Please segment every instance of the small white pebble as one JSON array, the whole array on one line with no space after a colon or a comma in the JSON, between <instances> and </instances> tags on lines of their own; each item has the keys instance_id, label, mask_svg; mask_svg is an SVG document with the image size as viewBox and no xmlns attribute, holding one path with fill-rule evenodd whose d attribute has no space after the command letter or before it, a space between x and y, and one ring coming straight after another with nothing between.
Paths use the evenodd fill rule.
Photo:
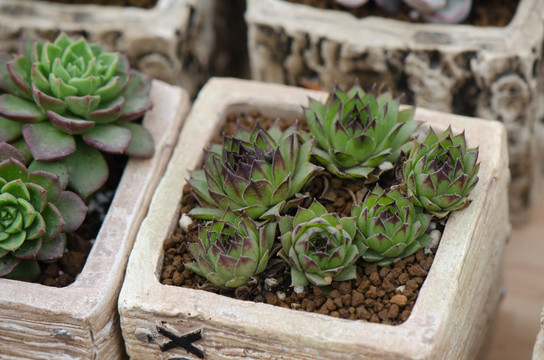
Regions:
<instances>
[{"instance_id":1,"label":"small white pebble","mask_svg":"<svg viewBox=\"0 0 544 360\"><path fill-rule=\"evenodd\" d=\"M403 293L405 289L405 285L402 285L396 288L396 292L398 292Z\"/></svg>"},{"instance_id":2,"label":"small white pebble","mask_svg":"<svg viewBox=\"0 0 544 360\"><path fill-rule=\"evenodd\" d=\"M296 294L300 294L305 292L305 287L303 286L298 285L293 288L293 289Z\"/></svg>"},{"instance_id":3,"label":"small white pebble","mask_svg":"<svg viewBox=\"0 0 544 360\"><path fill-rule=\"evenodd\" d=\"M300 304L296 303L291 303L291 308L295 310L299 309L301 306Z\"/></svg>"},{"instance_id":4,"label":"small white pebble","mask_svg":"<svg viewBox=\"0 0 544 360\"><path fill-rule=\"evenodd\" d=\"M267 278L264 280L265 284L265 285L268 289L276 287L278 284L278 280L274 278Z\"/></svg>"},{"instance_id":5,"label":"small white pebble","mask_svg":"<svg viewBox=\"0 0 544 360\"><path fill-rule=\"evenodd\" d=\"M275 295L279 298L278 299L282 301L286 299L286 294L283 292L279 291L275 293L277 294Z\"/></svg>"},{"instance_id":6,"label":"small white pebble","mask_svg":"<svg viewBox=\"0 0 544 360\"><path fill-rule=\"evenodd\" d=\"M191 217L184 213L183 213L180 218L178 223L180 228L182 229L182 231L186 232L188 231L188 227L192 224L193 220Z\"/></svg>"},{"instance_id":7,"label":"small white pebble","mask_svg":"<svg viewBox=\"0 0 544 360\"><path fill-rule=\"evenodd\" d=\"M438 245L439 240L440 242L440 238L442 235L443 234L439 231L441 230L434 230L430 232L429 235L431 237L431 241L429 243L425 248L424 252L426 253L424 254L429 254L430 250L436 248Z\"/></svg>"}]
</instances>

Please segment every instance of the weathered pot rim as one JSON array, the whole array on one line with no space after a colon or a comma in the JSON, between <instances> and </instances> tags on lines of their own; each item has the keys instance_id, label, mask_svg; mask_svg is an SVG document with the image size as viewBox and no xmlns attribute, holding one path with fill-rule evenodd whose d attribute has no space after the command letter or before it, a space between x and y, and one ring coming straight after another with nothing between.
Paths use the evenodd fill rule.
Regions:
<instances>
[{"instance_id":1,"label":"weathered pot rim","mask_svg":"<svg viewBox=\"0 0 544 360\"><path fill-rule=\"evenodd\" d=\"M153 79L150 95L154 108L146 113L143 123L152 134L155 141L155 155L149 159L129 159L120 181L114 197L82 271L73 283L65 287L59 288L44 285L0 278L0 304L7 304L4 309L16 309L24 313L28 312L65 314L66 323L71 323L78 319L84 319L99 315L105 305L114 300L124 275L124 268L139 225L144 217L156 183L137 174L142 172L147 173L163 171L169 158L168 153L177 139L176 131L180 129L190 102L188 94L182 89ZM172 115L167 119L155 115L160 108L169 110ZM166 126L155 126L161 121L165 121ZM159 130L167 128L168 133L163 133ZM169 102L172 97L179 100ZM129 222L121 220L129 217Z\"/></svg>"},{"instance_id":2,"label":"weathered pot rim","mask_svg":"<svg viewBox=\"0 0 544 360\"><path fill-rule=\"evenodd\" d=\"M486 159L481 162L480 182L471 195L473 202L469 207L450 217L432 267L409 319L400 326L394 326L339 319L314 313L300 312L266 304L238 300L203 291L160 284L158 280L162 264L163 242L176 226L183 184L179 179L188 178L187 168L180 171L189 161L188 169L192 169L199 163L199 159L182 160L184 155L195 150L188 145L194 138L205 137L205 144L213 134L214 125L226 110L248 104L247 108L257 108L266 104L266 109L282 106L280 113L301 113L301 105L306 105L309 97L324 100L327 93L280 85L225 78L212 78L201 91L190 113L166 173L158 187L148 215L142 224L127 269L127 273L119 299L122 328L124 319L130 311L193 318L237 331L241 329L257 336L271 336L289 344L296 343L298 347L314 346L317 340L325 347L361 347L372 349L386 337L391 344L391 354L395 353L396 344L410 344L415 356L423 357L431 352L438 332L450 331L440 327L448 313L444 310L456 301L455 294L458 290L463 259L471 248L469 240L487 201L487 191L507 167L506 133L503 125L499 123L437 112L420 108L416 110L416 120L430 121L437 130L444 129L453 121L452 127L455 133L465 130L469 147L473 146L479 135L480 159ZM502 226L507 233L510 226L507 220ZM269 92L275 92L272 100L268 99ZM365 337L361 338L361 328L365 328ZM303 326L305 332L296 331Z\"/></svg>"},{"instance_id":3,"label":"weathered pot rim","mask_svg":"<svg viewBox=\"0 0 544 360\"><path fill-rule=\"evenodd\" d=\"M247 24L268 24L272 17L291 33L299 31L334 40L340 42L363 46L378 46L392 48L424 49L430 46L438 46L443 49L452 48L460 48L468 50L500 50L511 51L515 49L527 51L527 44L531 43L530 36L523 30L529 28L531 24L542 21L542 12L544 5L537 0L521 0L513 18L507 26L501 27L483 27L461 24L447 24L413 23L374 16L365 17L360 19L345 11L322 9L280 0L248 0L247 9L245 16Z\"/></svg>"}]
</instances>

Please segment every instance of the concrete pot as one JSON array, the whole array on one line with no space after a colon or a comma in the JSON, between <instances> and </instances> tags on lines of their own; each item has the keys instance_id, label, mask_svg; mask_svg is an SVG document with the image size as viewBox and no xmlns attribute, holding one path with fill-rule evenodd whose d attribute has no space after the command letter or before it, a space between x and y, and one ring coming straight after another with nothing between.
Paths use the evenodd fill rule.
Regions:
<instances>
[{"instance_id":1,"label":"concrete pot","mask_svg":"<svg viewBox=\"0 0 544 360\"><path fill-rule=\"evenodd\" d=\"M540 0L521 0L513 20L507 27L478 27L466 25L418 24L376 17L359 19L346 12L320 9L279 0L248 0L246 18L248 25L249 56L252 78L256 80L298 85L309 79L330 90L336 81L346 89L357 77L367 90L373 83L382 84L404 94L408 103L435 110L500 121L506 126L512 178L509 188L511 216L515 224L524 221L538 195L542 161L539 146L541 123L544 112L543 44L544 40L544 2Z\"/></svg>"},{"instance_id":2,"label":"concrete pot","mask_svg":"<svg viewBox=\"0 0 544 360\"><path fill-rule=\"evenodd\" d=\"M153 193L164 172L190 104L188 94L180 88L153 80L150 97L154 104L154 108L145 115L144 124L151 132L155 141L155 155L150 159L142 160L130 159L126 166L114 198L83 269L75 282L64 288L58 288L12 280L0 279L0 359L118 359L123 356L124 350L117 309L117 298L122 284L126 264L138 229L146 213Z\"/></svg>"},{"instance_id":3,"label":"concrete pot","mask_svg":"<svg viewBox=\"0 0 544 360\"><path fill-rule=\"evenodd\" d=\"M532 360L544 360L544 308L541 315L541 325L542 327L539 333L538 333L534 349L533 356Z\"/></svg>"},{"instance_id":4,"label":"concrete pot","mask_svg":"<svg viewBox=\"0 0 544 360\"><path fill-rule=\"evenodd\" d=\"M178 222L183 187L190 171L201 164L201 156L186 156L198 153L217 132L229 113L258 109L263 115L303 119L301 105L308 105L308 97L325 100L327 93L279 85L232 79L211 79L199 94L190 113L165 174L153 198L148 215L142 224L127 268L127 272L119 300L122 332L130 359L295 359L457 359L475 357L484 340L499 301L502 278L503 250L509 227L506 190L508 176L505 128L502 124L417 108L415 118L443 131L451 123L456 134L465 129L469 147L479 146L481 166L479 183L471 195L473 202L469 207L454 214L448 221L433 264L409 319L401 325L395 326L340 319L324 315L297 311L260 303L238 300L199 290L163 285L159 281L163 258L163 241L172 234Z\"/></svg>"},{"instance_id":5,"label":"concrete pot","mask_svg":"<svg viewBox=\"0 0 544 360\"><path fill-rule=\"evenodd\" d=\"M159 0L156 6L151 9L127 7L88 5L69 5L43 1L27 0L1 0L0 8L0 50L13 52L17 47L20 38L23 34L53 40L60 31L72 34L81 34L93 42L101 43L108 51L120 51L127 55L131 64L153 78L181 86L194 96L208 78L213 67L215 39L214 24L214 13L215 5L212 0Z\"/></svg>"}]
</instances>

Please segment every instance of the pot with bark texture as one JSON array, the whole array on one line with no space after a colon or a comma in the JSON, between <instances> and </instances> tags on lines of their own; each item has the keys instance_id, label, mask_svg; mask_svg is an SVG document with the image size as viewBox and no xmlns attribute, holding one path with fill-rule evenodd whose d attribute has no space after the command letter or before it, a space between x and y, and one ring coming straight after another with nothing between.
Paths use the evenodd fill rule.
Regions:
<instances>
[{"instance_id":1,"label":"pot with bark texture","mask_svg":"<svg viewBox=\"0 0 544 360\"><path fill-rule=\"evenodd\" d=\"M205 83L218 55L214 53L214 18L215 4L210 0L158 0L156 5L150 9L131 7L92 5L69 5L45 1L27 0L5 0L0 3L0 22L3 26L0 30L0 50L11 52L17 49L19 38L23 35L52 40L62 31L72 35L83 35L92 42L100 43L108 51L119 51L127 55L132 66L153 78L184 87L192 96Z\"/></svg>"},{"instance_id":2,"label":"pot with bark texture","mask_svg":"<svg viewBox=\"0 0 544 360\"><path fill-rule=\"evenodd\" d=\"M117 308L117 299L123 279L126 263L141 222L145 216L154 190L164 172L190 104L188 94L180 88L154 79L149 97L155 106L144 117L143 124L152 134L155 144L155 155L149 159L130 159L126 166L112 202L82 271L74 283L62 288L51 287L39 284L5 279L0 279L0 339L1 357L12 359L117 359L123 357L124 351Z\"/></svg>"},{"instance_id":3,"label":"pot with bark texture","mask_svg":"<svg viewBox=\"0 0 544 360\"><path fill-rule=\"evenodd\" d=\"M437 358L456 359L476 356L484 340L499 301L502 282L503 250L509 227L506 189L508 176L505 128L502 124L417 108L415 118L438 130L444 130L451 124L456 133L465 129L468 143L480 149L480 182L471 194L472 205L448 218L435 259L408 320L397 326L334 318L324 315L297 311L267 304L238 300L204 291L160 284L159 279L164 254L163 243L173 232L178 222L183 189L190 172L201 164L201 156L185 156L200 152L218 132L227 114L257 110L265 116L303 119L302 105L308 106L308 97L323 101L328 93L286 86L239 80L214 78L203 88L194 104L166 172L154 195L149 214L143 222L130 258L119 302L122 329L128 354L133 359L159 358L216 359L257 359L276 358L303 359L317 358L336 359L433 359Z\"/></svg>"}]
</instances>

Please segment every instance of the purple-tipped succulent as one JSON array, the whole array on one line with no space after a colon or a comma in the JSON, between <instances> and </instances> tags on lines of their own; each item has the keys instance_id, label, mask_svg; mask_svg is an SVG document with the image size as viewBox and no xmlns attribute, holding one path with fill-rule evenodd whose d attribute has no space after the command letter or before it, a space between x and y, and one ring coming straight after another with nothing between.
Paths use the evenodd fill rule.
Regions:
<instances>
[{"instance_id":1,"label":"purple-tipped succulent","mask_svg":"<svg viewBox=\"0 0 544 360\"><path fill-rule=\"evenodd\" d=\"M66 234L75 230L80 226L86 216L87 208L79 196L72 192L63 190L57 175L48 172L40 171L31 172L23 164L24 158L14 147L4 142L0 142L0 277L32 281L36 280L40 273L39 260L47 261L59 258L63 255L66 241Z\"/></svg>"},{"instance_id":2,"label":"purple-tipped succulent","mask_svg":"<svg viewBox=\"0 0 544 360\"><path fill-rule=\"evenodd\" d=\"M414 9L426 22L441 23L459 23L466 19L471 10L472 4L472 0L373 0L377 5L389 12L398 12L401 8L403 2ZM367 1L359 0L335 0L341 5L348 7L355 7L364 5Z\"/></svg>"},{"instance_id":3,"label":"purple-tipped succulent","mask_svg":"<svg viewBox=\"0 0 544 360\"><path fill-rule=\"evenodd\" d=\"M399 99L393 99L389 92L377 96L371 92L365 93L357 82L349 91L343 92L338 87L330 94L326 104L311 98L309 107L304 109L307 122L312 135L317 142L313 149L313 156L334 175L343 178L365 178L367 182L377 181L381 172L391 167L402 151L408 150L411 146L411 136L415 129L419 126L419 122L413 120L414 108L399 110Z\"/></svg>"},{"instance_id":4,"label":"purple-tipped succulent","mask_svg":"<svg viewBox=\"0 0 544 360\"><path fill-rule=\"evenodd\" d=\"M250 132L239 125L234 137L223 136L223 145L215 144L209 150L205 150L205 168L192 173L188 183L201 202L206 207L194 208L189 215L205 219L220 218L227 208L239 212L244 211L247 216L253 219L271 218L290 207L296 207L301 201L303 197L295 197L309 178L321 168L310 163L309 159L312 149L313 142L309 141L300 145L295 124L284 131L280 130L277 121L267 132L258 122Z\"/></svg>"},{"instance_id":5,"label":"purple-tipped succulent","mask_svg":"<svg viewBox=\"0 0 544 360\"><path fill-rule=\"evenodd\" d=\"M323 205L314 200L308 209L299 208L295 216L285 216L279 219L282 246L279 255L291 265L291 274L292 286L305 286L311 283L318 286L330 285L332 281L344 281L354 279L356 275L355 262L364 252L366 248L360 240L360 234L353 217L345 217L341 218L335 213L328 213Z\"/></svg>"},{"instance_id":6,"label":"purple-tipped succulent","mask_svg":"<svg viewBox=\"0 0 544 360\"><path fill-rule=\"evenodd\" d=\"M403 166L403 177L408 194L412 196L414 204L424 208L434 215L440 218L447 216L449 212L462 209L470 204L468 196L478 181L479 164L477 161L479 152L478 148L467 148L464 133L453 135L451 126L445 131L438 135L431 129L423 144L415 143L409 157Z\"/></svg>"},{"instance_id":7,"label":"purple-tipped succulent","mask_svg":"<svg viewBox=\"0 0 544 360\"><path fill-rule=\"evenodd\" d=\"M125 56L118 53L106 52L101 46L89 43L83 38L75 39L61 33L54 42L25 40L17 56L0 53L0 90L6 93L0 96L0 127L0 141L14 142L22 135L31 157L38 162L56 162L55 167L65 167L64 171L69 174L71 188L84 197L97 190L106 181L108 170L101 152L112 153L141 157L151 157L154 151L152 135L140 125L131 122L145 113L152 105L148 97L151 82L145 76L131 69Z\"/></svg>"},{"instance_id":8,"label":"purple-tipped succulent","mask_svg":"<svg viewBox=\"0 0 544 360\"><path fill-rule=\"evenodd\" d=\"M244 214L238 215L228 209L220 220L216 219L199 228L199 238L197 242L189 244L189 249L195 259L195 262L184 264L187 268L202 276L215 285L236 288L245 284L254 276L264 271L270 257L277 227L275 222L270 222L261 225L249 218Z\"/></svg>"}]
</instances>

